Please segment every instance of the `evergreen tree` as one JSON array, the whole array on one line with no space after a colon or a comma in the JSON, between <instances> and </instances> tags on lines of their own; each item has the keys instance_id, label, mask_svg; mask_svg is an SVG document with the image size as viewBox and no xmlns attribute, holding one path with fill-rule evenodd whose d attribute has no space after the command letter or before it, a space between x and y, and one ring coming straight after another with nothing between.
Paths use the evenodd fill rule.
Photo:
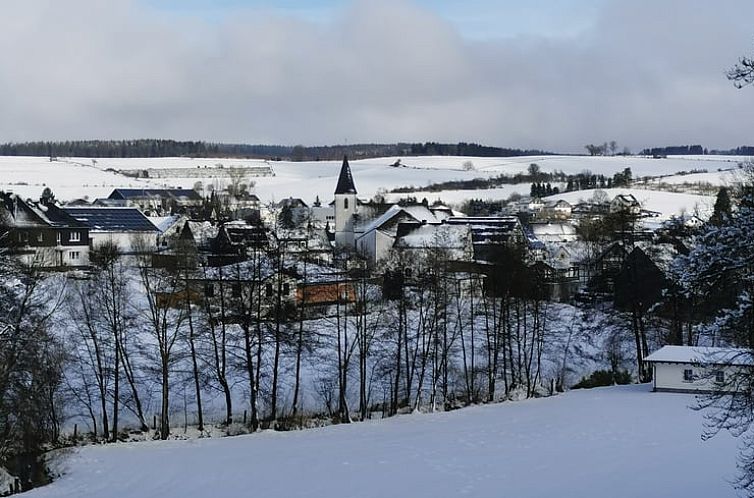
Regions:
<instances>
[{"instance_id":1,"label":"evergreen tree","mask_svg":"<svg viewBox=\"0 0 754 498\"><path fill-rule=\"evenodd\" d=\"M710 219L710 223L717 226L722 225L724 221L730 218L731 214L731 203L727 188L722 186L718 192L712 215Z\"/></svg>"}]
</instances>

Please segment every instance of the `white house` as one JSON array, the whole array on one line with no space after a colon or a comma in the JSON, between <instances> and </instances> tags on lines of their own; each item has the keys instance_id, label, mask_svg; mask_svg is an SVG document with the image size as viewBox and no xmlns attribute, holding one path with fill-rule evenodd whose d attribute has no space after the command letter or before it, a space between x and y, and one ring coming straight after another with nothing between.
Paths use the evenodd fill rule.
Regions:
<instances>
[{"instance_id":1,"label":"white house","mask_svg":"<svg viewBox=\"0 0 754 498\"><path fill-rule=\"evenodd\" d=\"M385 257L393 247L398 233L398 226L402 223L412 222L436 225L449 218L454 213L448 208L443 206L431 208L420 204L402 206L393 204L385 213L362 226L357 227L356 240L356 249L373 263Z\"/></svg>"},{"instance_id":2,"label":"white house","mask_svg":"<svg viewBox=\"0 0 754 498\"><path fill-rule=\"evenodd\" d=\"M547 202L541 210L541 216L548 218L565 219L569 219L572 214L572 205L566 201L561 199L561 200Z\"/></svg>"},{"instance_id":3,"label":"white house","mask_svg":"<svg viewBox=\"0 0 754 498\"><path fill-rule=\"evenodd\" d=\"M639 215L641 212L641 205L637 199L635 198L633 194L617 194L610 203L610 213L624 212L633 215Z\"/></svg>"},{"instance_id":4,"label":"white house","mask_svg":"<svg viewBox=\"0 0 754 498\"><path fill-rule=\"evenodd\" d=\"M644 360L653 366L653 391L672 392L706 393L715 392L733 392L740 389L741 374L754 366L754 356L751 350L732 348L677 346L665 346L651 354Z\"/></svg>"}]
</instances>

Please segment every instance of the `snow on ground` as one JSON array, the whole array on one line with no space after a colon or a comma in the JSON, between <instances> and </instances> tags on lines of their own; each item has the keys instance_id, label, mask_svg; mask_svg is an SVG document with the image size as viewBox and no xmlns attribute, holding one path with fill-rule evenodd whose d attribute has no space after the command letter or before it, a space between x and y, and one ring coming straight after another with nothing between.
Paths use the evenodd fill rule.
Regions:
<instances>
[{"instance_id":1,"label":"snow on ground","mask_svg":"<svg viewBox=\"0 0 754 498\"><path fill-rule=\"evenodd\" d=\"M696 173L684 175L675 175L656 179L651 183L663 183L676 185L683 184L709 184L715 186L729 186L742 181L744 173L739 169L733 169L735 170L716 171L704 173Z\"/></svg>"},{"instance_id":2,"label":"snow on ground","mask_svg":"<svg viewBox=\"0 0 754 498\"><path fill-rule=\"evenodd\" d=\"M71 200L87 196L92 200L97 197L107 197L115 187L145 187L147 183L96 167L92 163L92 159L82 159L77 162L65 160L51 162L49 158L0 156L0 190L13 192L25 197L38 199L45 187L49 186L60 200Z\"/></svg>"},{"instance_id":3,"label":"snow on ground","mask_svg":"<svg viewBox=\"0 0 754 498\"><path fill-rule=\"evenodd\" d=\"M642 205L644 209L660 213L659 219L667 219L684 211L690 214L698 214L705 219L710 215L713 209L715 198L708 196L670 192L631 188L615 188L611 189L602 189L610 199L619 194L632 194ZM585 200L591 199L594 194L595 190L580 190L547 197L547 201L563 199L572 204Z\"/></svg>"},{"instance_id":4,"label":"snow on ground","mask_svg":"<svg viewBox=\"0 0 754 498\"><path fill-rule=\"evenodd\" d=\"M432 497L612 497L661 496L691 498L736 496L727 481L735 475L736 441L726 433L702 443L702 414L686 408L695 401L691 395L651 393L648 384L574 391L556 397L475 407L447 413L408 415L385 420L285 433L268 432L235 438L135 443L82 448L70 456L64 465L69 471L53 484L25 494L31 498L116 498L222 496L226 498L253 496L310 497L380 497L391 496Z\"/></svg>"},{"instance_id":5,"label":"snow on ground","mask_svg":"<svg viewBox=\"0 0 754 498\"><path fill-rule=\"evenodd\" d=\"M460 190L447 190L439 192L420 191L401 194L389 194L385 197L390 201L394 202L404 197L415 197L419 200L426 198L430 202L437 200L442 200L445 204L458 205L469 199L478 199L490 201L501 200L506 200L514 193L524 196L529 196L532 187L528 184L520 184L504 185L498 188L488 189Z\"/></svg>"},{"instance_id":6,"label":"snow on ground","mask_svg":"<svg viewBox=\"0 0 754 498\"><path fill-rule=\"evenodd\" d=\"M13 487L15 483L15 480L4 468L0 467L0 496L5 496L9 494L13 491Z\"/></svg>"},{"instance_id":7,"label":"snow on ground","mask_svg":"<svg viewBox=\"0 0 754 498\"><path fill-rule=\"evenodd\" d=\"M446 169L463 170L465 164L470 160L478 174L486 173L494 176L501 173L512 175L526 172L530 164L535 163L545 172L562 171L567 174L577 174L587 170L595 174L610 176L627 168L631 168L634 177L667 175L679 172L703 169L711 171L736 167L738 163L747 158L736 156L673 156L663 159L657 159L641 156L555 156L528 156L501 158L462 157L448 156L397 157L369 159L358 162L362 163L382 166L391 164L400 159L402 164L407 167L431 170L442 170Z\"/></svg>"},{"instance_id":8,"label":"snow on ground","mask_svg":"<svg viewBox=\"0 0 754 498\"><path fill-rule=\"evenodd\" d=\"M318 194L323 201L331 198L340 168L340 161L305 162L271 162L243 159L141 158L100 158L94 164L91 158L60 158L55 163L44 157L0 157L0 189L13 191L27 197L38 197L45 185L51 187L59 199L66 200L87 196L91 199L108 195L114 187L153 187L176 186L192 188L196 182L226 184L228 179L185 177L142 180L129 177L107 170L166 169L205 170L209 171L221 164L224 168L271 166L276 176L247 178L255 183L255 191L263 201L278 200L291 196L311 202ZM407 186L421 187L433 183L454 180L464 180L525 172L531 163L537 163L543 172L560 171L573 174L589 170L596 174L612 175L629 167L635 177L669 175L683 171L705 169L709 171L707 181L716 182L717 169L733 168L744 158L723 156L695 156L661 159L634 157L540 156L496 158L429 156L425 157L392 157L351 161L355 183L361 197L371 197L379 190ZM453 191L446 196L449 202L462 202L467 196L477 198L507 198L512 192L529 193L527 184L486 191ZM403 167L391 167L399 158ZM469 171L465 169L469 161L474 169Z\"/></svg>"}]
</instances>

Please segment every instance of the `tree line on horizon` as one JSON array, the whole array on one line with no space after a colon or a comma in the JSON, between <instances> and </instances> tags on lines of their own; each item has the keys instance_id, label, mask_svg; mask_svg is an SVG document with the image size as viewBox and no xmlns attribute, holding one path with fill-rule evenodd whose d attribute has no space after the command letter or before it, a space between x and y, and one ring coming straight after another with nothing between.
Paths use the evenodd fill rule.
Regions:
<instances>
[{"instance_id":1,"label":"tree line on horizon","mask_svg":"<svg viewBox=\"0 0 754 498\"><path fill-rule=\"evenodd\" d=\"M357 159L388 156L435 155L446 156L508 157L516 156L553 154L545 151L495 147L463 142L448 144L434 142L416 143L332 145L323 146L244 144L217 143L201 141L181 141L162 139L136 139L132 140L90 140L11 142L0 144L0 156L78 157L97 158L221 157L248 158L275 160L307 161L336 160L346 155Z\"/></svg>"}]
</instances>

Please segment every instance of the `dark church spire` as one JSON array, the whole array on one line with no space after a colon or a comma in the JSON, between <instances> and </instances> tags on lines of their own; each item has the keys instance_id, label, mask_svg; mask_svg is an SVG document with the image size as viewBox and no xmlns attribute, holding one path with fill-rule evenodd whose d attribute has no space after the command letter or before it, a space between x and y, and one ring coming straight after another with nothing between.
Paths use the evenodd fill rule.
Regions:
<instances>
[{"instance_id":1,"label":"dark church spire","mask_svg":"<svg viewBox=\"0 0 754 498\"><path fill-rule=\"evenodd\" d=\"M352 175L347 156L344 157L335 192L335 195L342 194L356 194L357 192L354 184Z\"/></svg>"}]
</instances>

